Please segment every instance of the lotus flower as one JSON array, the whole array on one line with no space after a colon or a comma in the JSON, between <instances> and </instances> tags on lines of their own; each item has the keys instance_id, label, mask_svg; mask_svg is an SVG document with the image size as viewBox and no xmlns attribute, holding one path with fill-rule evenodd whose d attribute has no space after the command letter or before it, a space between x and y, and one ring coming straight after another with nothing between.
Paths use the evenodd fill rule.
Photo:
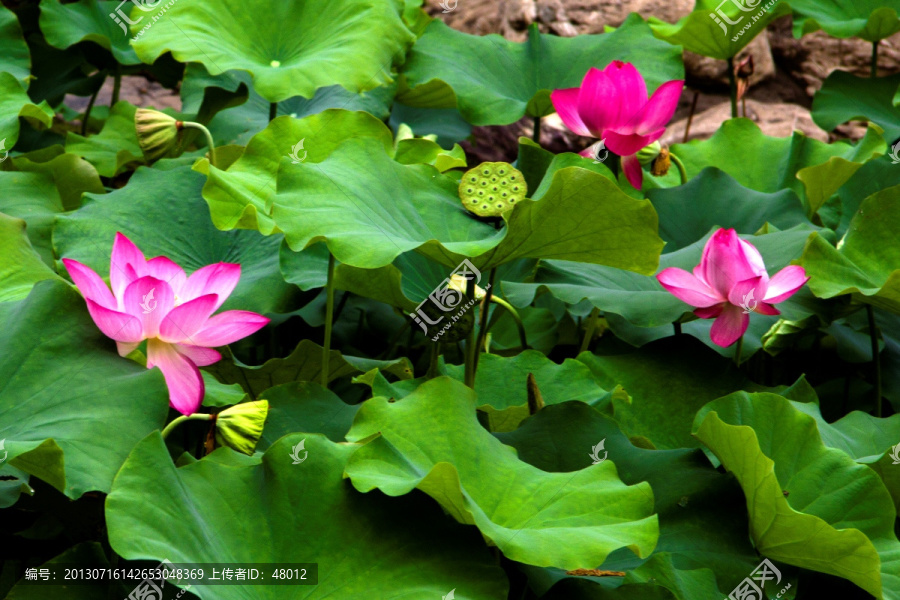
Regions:
<instances>
[{"instance_id":1,"label":"lotus flower","mask_svg":"<svg viewBox=\"0 0 900 600\"><path fill-rule=\"evenodd\" d=\"M739 339L748 327L750 311L768 315L781 314L773 305L787 299L809 280L802 266L787 266L769 279L762 257L753 245L739 238L733 229L718 229L705 245L700 264L693 269L693 274L678 268L666 268L657 275L657 279L664 288L681 300L695 307L694 314L703 319L716 318L711 330L711 341L722 347L727 347Z\"/></svg>"},{"instance_id":2,"label":"lotus flower","mask_svg":"<svg viewBox=\"0 0 900 600\"><path fill-rule=\"evenodd\" d=\"M222 358L212 347L223 346L250 335L266 325L270 320L253 312L234 310L212 315L224 302L236 286L240 276L240 264L217 263L200 268L188 277L180 267L168 258L162 256L147 260L138 248L124 235L117 233L112 251L110 273L111 291L97 273L75 260L63 259L64 264L74 282L85 298L90 315L101 331L116 342L119 354L124 357L134 350L143 340L147 340L147 368L159 367L165 377L172 407L186 415L196 412L202 401L206 389L198 367L213 364Z\"/></svg>"},{"instance_id":3,"label":"lotus flower","mask_svg":"<svg viewBox=\"0 0 900 600\"><path fill-rule=\"evenodd\" d=\"M584 77L581 87L555 90L551 95L551 101L564 124L573 132L579 135L601 139L608 149L622 157L622 167L631 185L641 190L643 177L641 166L636 155L638 151L661 138L676 109L684 84L684 80L675 80L664 83L649 97L643 77L631 63L613 61L602 71L592 67ZM589 148L580 154L590 156Z\"/></svg>"}]
</instances>

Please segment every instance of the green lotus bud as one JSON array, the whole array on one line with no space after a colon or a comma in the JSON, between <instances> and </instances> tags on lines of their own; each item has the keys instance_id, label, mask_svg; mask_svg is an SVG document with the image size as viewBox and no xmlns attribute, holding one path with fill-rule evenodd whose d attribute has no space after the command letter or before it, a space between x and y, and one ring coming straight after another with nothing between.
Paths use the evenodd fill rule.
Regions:
<instances>
[{"instance_id":1,"label":"green lotus bud","mask_svg":"<svg viewBox=\"0 0 900 600\"><path fill-rule=\"evenodd\" d=\"M139 144L145 157L148 162L153 162L170 154L178 145L180 138L181 124L174 118L164 113L152 109L138 108L135 114L135 127Z\"/></svg>"},{"instance_id":2,"label":"green lotus bud","mask_svg":"<svg viewBox=\"0 0 900 600\"><path fill-rule=\"evenodd\" d=\"M498 216L514 207L515 203L520 202L527 196L527 186L523 174L506 162L486 162L464 173L459 186L459 193L464 207L479 216L485 217Z\"/></svg>"},{"instance_id":3,"label":"green lotus bud","mask_svg":"<svg viewBox=\"0 0 900 600\"><path fill-rule=\"evenodd\" d=\"M248 455L252 455L262 433L269 406L267 400L262 400L238 404L221 411L216 417L216 439L219 445L227 446L237 451Z\"/></svg>"},{"instance_id":4,"label":"green lotus bud","mask_svg":"<svg viewBox=\"0 0 900 600\"><path fill-rule=\"evenodd\" d=\"M642 165L647 165L654 161L661 151L663 146L657 141L641 149L637 153L637 158Z\"/></svg>"},{"instance_id":5,"label":"green lotus bud","mask_svg":"<svg viewBox=\"0 0 900 600\"><path fill-rule=\"evenodd\" d=\"M464 296L467 292L468 279L462 275L456 274L451 276L448 287L458 292ZM475 285L475 292L474 290L475 299L479 301L485 297L486 293L485 289L484 289L479 286Z\"/></svg>"}]
</instances>

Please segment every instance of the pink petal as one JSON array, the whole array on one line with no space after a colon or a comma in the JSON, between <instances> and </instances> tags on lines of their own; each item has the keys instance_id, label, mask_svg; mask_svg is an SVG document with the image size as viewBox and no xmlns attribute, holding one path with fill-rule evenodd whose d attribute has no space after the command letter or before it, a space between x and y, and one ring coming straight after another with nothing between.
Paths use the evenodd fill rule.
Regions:
<instances>
[{"instance_id":1,"label":"pink petal","mask_svg":"<svg viewBox=\"0 0 900 600\"><path fill-rule=\"evenodd\" d=\"M151 276L144 276L129 284L125 290L122 299L124 311L138 319L142 323L144 338L154 338L158 336L160 323L167 314L174 306L174 294L168 283Z\"/></svg>"},{"instance_id":2,"label":"pink petal","mask_svg":"<svg viewBox=\"0 0 900 600\"><path fill-rule=\"evenodd\" d=\"M208 347L224 346L254 333L269 323L269 319L261 315L247 311L232 310L218 314L209 319L205 327L190 338L193 345Z\"/></svg>"},{"instance_id":3,"label":"pink petal","mask_svg":"<svg viewBox=\"0 0 900 600\"><path fill-rule=\"evenodd\" d=\"M557 89L551 93L551 100L558 114L565 125L575 134L588 137L592 135L582 120L578 112L578 102L579 88Z\"/></svg>"},{"instance_id":4,"label":"pink petal","mask_svg":"<svg viewBox=\"0 0 900 600\"><path fill-rule=\"evenodd\" d=\"M735 283L729 293L728 300L732 305L737 306L743 309L753 311L763 299L765 295L767 287L767 279L762 277L755 277Z\"/></svg>"},{"instance_id":5,"label":"pink petal","mask_svg":"<svg viewBox=\"0 0 900 600\"><path fill-rule=\"evenodd\" d=\"M702 275L701 279L718 292L723 297L727 297L735 283L758 276L757 268L748 260L748 256L734 229L718 229L706 243L698 270Z\"/></svg>"},{"instance_id":6,"label":"pink petal","mask_svg":"<svg viewBox=\"0 0 900 600\"><path fill-rule=\"evenodd\" d=\"M140 342L120 342L116 341L119 356L125 357L136 349L140 344Z\"/></svg>"},{"instance_id":7,"label":"pink petal","mask_svg":"<svg viewBox=\"0 0 900 600\"><path fill-rule=\"evenodd\" d=\"M646 104L633 117L629 123L629 127L634 132L645 135L666 126L672 118L677 108L679 99L683 91L684 81L669 81L660 86Z\"/></svg>"},{"instance_id":8,"label":"pink petal","mask_svg":"<svg viewBox=\"0 0 900 600\"><path fill-rule=\"evenodd\" d=\"M241 268L239 264L221 262L205 266L192 273L182 288L180 296L180 301L185 302L206 294L214 294L218 296L216 305L214 310L219 308L225 301L236 286L240 278Z\"/></svg>"},{"instance_id":9,"label":"pink petal","mask_svg":"<svg viewBox=\"0 0 900 600\"><path fill-rule=\"evenodd\" d=\"M175 347L178 352L190 359L193 363L199 367L206 366L218 362L221 358L221 354L214 349L184 344L175 344Z\"/></svg>"},{"instance_id":10,"label":"pink petal","mask_svg":"<svg viewBox=\"0 0 900 600\"><path fill-rule=\"evenodd\" d=\"M147 274L161 280L166 281L169 285L177 297L186 280L186 276L183 270L175 262L164 256L160 256L147 261Z\"/></svg>"},{"instance_id":11,"label":"pink petal","mask_svg":"<svg viewBox=\"0 0 900 600\"><path fill-rule=\"evenodd\" d=\"M707 307L696 308L693 312L696 316L702 319L709 319L718 317L723 311L727 303L723 302L713 306Z\"/></svg>"},{"instance_id":12,"label":"pink petal","mask_svg":"<svg viewBox=\"0 0 900 600\"><path fill-rule=\"evenodd\" d=\"M86 299L87 306L92 319L104 335L118 342L136 343L144 339L141 321L133 316L106 308L90 299Z\"/></svg>"},{"instance_id":13,"label":"pink petal","mask_svg":"<svg viewBox=\"0 0 900 600\"><path fill-rule=\"evenodd\" d=\"M767 271L762 257L758 250L749 242L745 240L739 239L741 248L745 258L749 264L755 275L760 276L768 277Z\"/></svg>"},{"instance_id":14,"label":"pink petal","mask_svg":"<svg viewBox=\"0 0 900 600\"><path fill-rule=\"evenodd\" d=\"M62 261L73 281L84 297L92 300L103 307L113 310L116 308L116 300L108 287L98 274L88 267L77 261L64 258Z\"/></svg>"},{"instance_id":15,"label":"pink petal","mask_svg":"<svg viewBox=\"0 0 900 600\"><path fill-rule=\"evenodd\" d=\"M755 312L759 314L772 316L781 314L779 310L772 305L768 303L764 302L760 302L756 307Z\"/></svg>"},{"instance_id":16,"label":"pink petal","mask_svg":"<svg viewBox=\"0 0 900 600\"><path fill-rule=\"evenodd\" d=\"M606 138L606 147L618 155L623 157L635 154L641 149L659 139L664 133L666 129L661 129L657 132L654 132L650 135L644 136L631 133L624 134L610 129L606 129L601 137Z\"/></svg>"},{"instance_id":17,"label":"pink petal","mask_svg":"<svg viewBox=\"0 0 900 600\"><path fill-rule=\"evenodd\" d=\"M631 185L637 190L642 190L643 175L643 171L640 163L636 155L632 154L632 155L622 157L621 163L626 177Z\"/></svg>"},{"instance_id":18,"label":"pink petal","mask_svg":"<svg viewBox=\"0 0 900 600\"><path fill-rule=\"evenodd\" d=\"M648 102L648 94L645 82L642 76L633 64L625 63L613 74L607 73L616 88L618 97L621 105L620 120L619 124L624 125L631 121L634 115L638 113Z\"/></svg>"},{"instance_id":19,"label":"pink petal","mask_svg":"<svg viewBox=\"0 0 900 600\"><path fill-rule=\"evenodd\" d=\"M112 250L110 270L110 280L114 297L121 299L125 289L133 280L147 274L146 269L146 260L140 250L126 236L117 232ZM126 268L129 266L133 267L133 274Z\"/></svg>"},{"instance_id":20,"label":"pink petal","mask_svg":"<svg viewBox=\"0 0 900 600\"><path fill-rule=\"evenodd\" d=\"M668 267L655 276L663 287L679 299L694 307L709 307L720 304L725 300L717 295L715 291L691 274L682 269L674 267Z\"/></svg>"},{"instance_id":21,"label":"pink petal","mask_svg":"<svg viewBox=\"0 0 900 600\"><path fill-rule=\"evenodd\" d=\"M207 294L175 307L167 313L161 321L159 331L160 340L170 343L186 342L192 343L191 337L206 325L207 321L216 309L217 298L216 294Z\"/></svg>"},{"instance_id":22,"label":"pink petal","mask_svg":"<svg viewBox=\"0 0 900 600\"><path fill-rule=\"evenodd\" d=\"M728 347L740 338L745 332L749 323L749 315L744 313L740 307L734 306L729 304L724 307L723 312L717 317L712 326L710 335L712 342L722 347Z\"/></svg>"},{"instance_id":23,"label":"pink petal","mask_svg":"<svg viewBox=\"0 0 900 600\"><path fill-rule=\"evenodd\" d=\"M592 67L585 76L579 92L577 101L578 113L593 137L602 137L602 132L608 128L614 128L624 122L621 117L622 98L611 78L606 73Z\"/></svg>"},{"instance_id":24,"label":"pink petal","mask_svg":"<svg viewBox=\"0 0 900 600\"><path fill-rule=\"evenodd\" d=\"M765 301L772 304L782 302L791 296L809 280L803 267L794 265L786 267L774 275L769 282L768 289Z\"/></svg>"},{"instance_id":25,"label":"pink petal","mask_svg":"<svg viewBox=\"0 0 900 600\"><path fill-rule=\"evenodd\" d=\"M156 339L150 339L148 343L147 368L159 367L163 373L169 391L170 405L184 415L188 415L197 411L202 401L205 391L205 386L197 366L188 358L177 351L174 346Z\"/></svg>"}]
</instances>

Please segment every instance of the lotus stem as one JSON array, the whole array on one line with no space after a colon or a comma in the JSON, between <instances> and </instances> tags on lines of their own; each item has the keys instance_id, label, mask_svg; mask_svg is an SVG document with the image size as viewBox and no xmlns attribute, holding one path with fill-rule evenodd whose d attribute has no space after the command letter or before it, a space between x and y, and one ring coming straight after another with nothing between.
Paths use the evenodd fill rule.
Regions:
<instances>
[{"instance_id":1,"label":"lotus stem","mask_svg":"<svg viewBox=\"0 0 900 600\"><path fill-rule=\"evenodd\" d=\"M177 426L186 421L199 420L209 421L214 419L216 415L203 413L194 413L190 415L183 415L176 418L167 425L161 432L162 438L165 440L168 436Z\"/></svg>"},{"instance_id":2,"label":"lotus stem","mask_svg":"<svg viewBox=\"0 0 900 600\"><path fill-rule=\"evenodd\" d=\"M688 180L685 167L682 162L674 153L670 152L669 157L675 164L678 169L680 176L682 185L686 184Z\"/></svg>"},{"instance_id":3,"label":"lotus stem","mask_svg":"<svg viewBox=\"0 0 900 600\"><path fill-rule=\"evenodd\" d=\"M743 344L744 340L743 335L738 339L737 343L734 356L734 361L736 366L740 367Z\"/></svg>"},{"instance_id":4,"label":"lotus stem","mask_svg":"<svg viewBox=\"0 0 900 600\"><path fill-rule=\"evenodd\" d=\"M526 331L525 330L524 325L518 312L512 305L505 300L496 296L490 298L493 302L506 309L510 316L515 321L519 336L521 345L523 350L527 350L529 347L527 343Z\"/></svg>"},{"instance_id":5,"label":"lotus stem","mask_svg":"<svg viewBox=\"0 0 900 600\"><path fill-rule=\"evenodd\" d=\"M689 115L684 132L683 143L687 142L689 138L689 133L695 113L700 93L699 91L694 91L694 94Z\"/></svg>"},{"instance_id":6,"label":"lotus stem","mask_svg":"<svg viewBox=\"0 0 900 600\"><path fill-rule=\"evenodd\" d=\"M731 114L732 118L738 118L737 97L737 86L734 62L734 58L730 56L727 60L727 67L729 80L731 107Z\"/></svg>"},{"instance_id":7,"label":"lotus stem","mask_svg":"<svg viewBox=\"0 0 900 600\"><path fill-rule=\"evenodd\" d=\"M477 348L474 324L467 337L465 353L465 363L464 383L469 387L474 389L475 373L475 364L477 352ZM475 296L475 290L476 284L474 279L468 279L466 295L467 299L472 300Z\"/></svg>"},{"instance_id":8,"label":"lotus stem","mask_svg":"<svg viewBox=\"0 0 900 600\"><path fill-rule=\"evenodd\" d=\"M210 165L214 167L216 166L215 150L215 145L210 131L203 125L196 122L186 121L182 121L180 125L184 128L200 130L205 136L209 149L209 157Z\"/></svg>"},{"instance_id":9,"label":"lotus stem","mask_svg":"<svg viewBox=\"0 0 900 600\"><path fill-rule=\"evenodd\" d=\"M673 322L673 327L675 335L682 335L682 324L679 322Z\"/></svg>"},{"instance_id":10,"label":"lotus stem","mask_svg":"<svg viewBox=\"0 0 900 600\"><path fill-rule=\"evenodd\" d=\"M872 42L872 54L871 63L870 78L877 78L878 58L878 46L879 42L877 40Z\"/></svg>"},{"instance_id":11,"label":"lotus stem","mask_svg":"<svg viewBox=\"0 0 900 600\"><path fill-rule=\"evenodd\" d=\"M325 334L323 346L322 370L321 381L322 386L327 388L329 375L329 366L334 308L334 275L335 261L334 256L329 250L329 261L327 275L326 292L327 298L326 303Z\"/></svg>"},{"instance_id":12,"label":"lotus stem","mask_svg":"<svg viewBox=\"0 0 900 600\"><path fill-rule=\"evenodd\" d=\"M874 310L871 304L866 304L866 311L867 315L871 345L875 386L876 417L882 418L882 386L881 371L878 341L878 331L875 320Z\"/></svg>"},{"instance_id":13,"label":"lotus stem","mask_svg":"<svg viewBox=\"0 0 900 600\"><path fill-rule=\"evenodd\" d=\"M121 85L121 76L122 78L121 66L118 62L116 64L114 76L114 85L112 93L110 107L113 107L119 100Z\"/></svg>"},{"instance_id":14,"label":"lotus stem","mask_svg":"<svg viewBox=\"0 0 900 600\"><path fill-rule=\"evenodd\" d=\"M484 345L484 342L487 331L488 318L490 303L493 298L493 290L496 273L496 268L492 268L489 277L489 284L487 287L485 296L481 304L481 317L476 346L479 349L475 356L475 363L474 367L477 372L477 369L480 350Z\"/></svg>"},{"instance_id":15,"label":"lotus stem","mask_svg":"<svg viewBox=\"0 0 900 600\"><path fill-rule=\"evenodd\" d=\"M589 316L584 338L583 338L579 353L587 351L594 334L599 316L599 308L594 307Z\"/></svg>"},{"instance_id":16,"label":"lotus stem","mask_svg":"<svg viewBox=\"0 0 900 600\"><path fill-rule=\"evenodd\" d=\"M90 116L100 90L100 87L102 87L102 81L101 84L95 91L90 98L89 103L84 114L81 129L81 135L86 137L87 133L88 124Z\"/></svg>"},{"instance_id":17,"label":"lotus stem","mask_svg":"<svg viewBox=\"0 0 900 600\"><path fill-rule=\"evenodd\" d=\"M541 121L541 117L535 115L533 123L533 141L540 145Z\"/></svg>"},{"instance_id":18,"label":"lotus stem","mask_svg":"<svg viewBox=\"0 0 900 600\"><path fill-rule=\"evenodd\" d=\"M429 380L437 376L441 342L435 342L432 346L430 354L429 365L425 378Z\"/></svg>"},{"instance_id":19,"label":"lotus stem","mask_svg":"<svg viewBox=\"0 0 900 600\"><path fill-rule=\"evenodd\" d=\"M277 102L272 102L271 104L270 102L269 113L269 123L277 117Z\"/></svg>"}]
</instances>

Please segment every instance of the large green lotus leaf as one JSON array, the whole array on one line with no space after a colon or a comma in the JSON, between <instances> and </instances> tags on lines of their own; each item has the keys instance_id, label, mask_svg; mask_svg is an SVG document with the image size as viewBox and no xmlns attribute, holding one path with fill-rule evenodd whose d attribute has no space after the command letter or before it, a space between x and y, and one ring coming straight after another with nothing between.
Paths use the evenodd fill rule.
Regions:
<instances>
[{"instance_id":1,"label":"large green lotus leaf","mask_svg":"<svg viewBox=\"0 0 900 600\"><path fill-rule=\"evenodd\" d=\"M428 381L398 403L375 397L364 403L346 439L354 442L376 436L352 456L345 471L357 489L364 492L377 488L390 496L401 496L417 488L430 495L460 522L474 525L510 559L538 566L555 566L566 569L594 568L613 550L626 547L641 557L649 555L657 541L658 523L652 512L653 498L648 485L624 486L610 463L590 466L570 475L546 473L523 462L479 424L475 412L476 394L459 382L443 377Z\"/></svg>"},{"instance_id":2,"label":"large green lotus leaf","mask_svg":"<svg viewBox=\"0 0 900 600\"><path fill-rule=\"evenodd\" d=\"M812 109L812 116L817 125L828 131L848 121L858 119L870 121L884 129L884 138L892 144L900 135L900 110L892 102L900 84L900 74L879 78L859 77L845 71L835 70L830 74L814 97Z\"/></svg>"},{"instance_id":3,"label":"large green lotus leaf","mask_svg":"<svg viewBox=\"0 0 900 600\"><path fill-rule=\"evenodd\" d=\"M24 154L11 159L5 166L7 170L40 173L50 178L57 189L64 210L74 210L80 206L82 194L86 192L103 193L105 189L97 171L90 163L72 154L66 154L61 146L57 146L43 149L34 153Z\"/></svg>"},{"instance_id":4,"label":"large green lotus leaf","mask_svg":"<svg viewBox=\"0 0 900 600\"><path fill-rule=\"evenodd\" d=\"M505 600L509 583L479 539L449 519L421 497L391 498L356 493L343 476L346 462L358 446L334 443L319 434L294 434L280 439L263 456L238 461L235 452L221 448L207 458L176 469L160 436L154 433L137 445L117 477L105 507L111 547L126 559L148 559L200 563L226 562L319 563L317 586L238 585L192 586L191 591L205 600L274 600L289 597L303 599L439 598L455 588L458 599ZM291 449L303 441L305 461L294 465Z\"/></svg>"},{"instance_id":5,"label":"large green lotus leaf","mask_svg":"<svg viewBox=\"0 0 900 600\"><path fill-rule=\"evenodd\" d=\"M54 113L45 101L37 105L33 104L28 95L14 75L6 72L0 72L0 143L0 156L6 157L8 152L14 147L19 138L20 128L19 117L25 118L31 124L39 129L47 128L51 125Z\"/></svg>"},{"instance_id":6,"label":"large green lotus leaf","mask_svg":"<svg viewBox=\"0 0 900 600\"><path fill-rule=\"evenodd\" d=\"M693 11L672 25L653 17L648 20L653 31L657 36L674 44L681 45L687 50L706 56L724 60L735 56L760 33L764 33L768 24L777 17L791 13L787 2L780 2L770 8L768 0L723 1L719 0L697 0Z\"/></svg>"},{"instance_id":7,"label":"large green lotus leaf","mask_svg":"<svg viewBox=\"0 0 900 600\"><path fill-rule=\"evenodd\" d=\"M6 600L42 600L48 597L64 598L68 600L107 600L110 596L110 588L114 588L117 596L128 592L121 582L95 583L91 585L74 585L66 583L50 584L43 583L36 585L32 582L21 582L14 586L6 597ZM109 561L100 542L82 542L70 548L43 564L38 568L51 568L56 572L62 574L62 569L70 568L93 569L109 568Z\"/></svg>"},{"instance_id":8,"label":"large green lotus leaf","mask_svg":"<svg viewBox=\"0 0 900 600\"><path fill-rule=\"evenodd\" d=\"M750 534L759 553L772 559L845 578L877 597L892 600L900 597L900 545L894 533L895 509L891 497L876 473L867 467L856 463L842 451L824 447L818 433L815 419L799 411L786 399L775 394L737 392L709 404L697 414L693 434L710 448L726 469L734 474L744 490L750 522Z\"/></svg>"},{"instance_id":9,"label":"large green lotus leaf","mask_svg":"<svg viewBox=\"0 0 900 600\"><path fill-rule=\"evenodd\" d=\"M108 491L114 476L136 442L155 429L161 428L168 413L168 393L161 371L150 370L118 356L114 343L101 333L90 317L82 297L70 286L61 281L48 281L37 284L25 300L0 305L0 379L0 439L4 439L11 464L49 483L73 499L90 490Z\"/></svg>"},{"instance_id":10,"label":"large green lotus leaf","mask_svg":"<svg viewBox=\"0 0 900 600\"><path fill-rule=\"evenodd\" d=\"M75 212L59 217L53 240L58 256L79 260L104 276L108 274L110 255L115 233L120 232L129 237L144 253L146 257L167 256L189 273L203 266L221 261L241 264L241 277L239 283L222 308L248 310L263 313L286 312L294 308L296 289L282 279L278 264L279 236L265 237L254 231L219 231L209 220L208 209L200 194L204 178L185 166L166 171L144 168L138 169L126 187L107 194L85 194L84 206Z\"/></svg>"},{"instance_id":11,"label":"large green lotus leaf","mask_svg":"<svg viewBox=\"0 0 900 600\"><path fill-rule=\"evenodd\" d=\"M808 286L817 297L829 298L849 293L858 294L861 300L895 313L900 313L900 243L896 228L900 220L900 186L895 186L872 195L863 202L850 223L849 229L836 248L819 235L813 235L805 247L801 262L810 278Z\"/></svg>"},{"instance_id":12,"label":"large green lotus leaf","mask_svg":"<svg viewBox=\"0 0 900 600\"><path fill-rule=\"evenodd\" d=\"M33 246L27 235L26 221L0 212L0 253L4 258L0 266L0 302L6 302L20 300L26 297L37 282L49 279L58 279L58 275L45 263Z\"/></svg>"},{"instance_id":13,"label":"large green lotus leaf","mask_svg":"<svg viewBox=\"0 0 900 600\"><path fill-rule=\"evenodd\" d=\"M521 43L511 42L498 35L476 36L453 30L438 20L433 21L413 47L402 70L413 90L397 98L407 105L449 109L447 93L439 93L440 100L435 104L433 95L423 94L415 87L427 84L428 89L451 87L460 112L467 121L476 125L503 125L512 123L527 115L540 117L556 112L548 96L553 89L579 87L585 74L591 67L604 68L614 60L632 62L641 72L651 92L665 81L683 79L684 72L680 49L655 39L649 27L638 15L632 15L614 33L565 37L538 33L536 25L530 29L528 41Z\"/></svg>"},{"instance_id":14,"label":"large green lotus leaf","mask_svg":"<svg viewBox=\"0 0 900 600\"><path fill-rule=\"evenodd\" d=\"M117 62L127 65L135 65L141 62L130 45L131 37L126 28L128 23L122 16L145 25L151 21L152 17L158 10L144 10L141 5L129 2L122 4L116 1L96 0L79 0L73 3L62 4L57 0L40 0L40 28L48 43L55 48L64 49L83 41L90 41L110 51Z\"/></svg>"},{"instance_id":15,"label":"large green lotus leaf","mask_svg":"<svg viewBox=\"0 0 900 600\"><path fill-rule=\"evenodd\" d=\"M614 401L615 418L628 436L642 436L647 438L658 448L670 449L699 447L699 443L690 434L690 427L697 410L709 401L740 389L752 389L753 384L725 359L718 356L693 337L682 335L655 341L627 354L599 356L586 352L579 354L578 359L590 368L596 381L607 390L620 384L631 398L631 403Z\"/></svg>"},{"instance_id":16,"label":"large green lotus leaf","mask_svg":"<svg viewBox=\"0 0 900 600\"><path fill-rule=\"evenodd\" d=\"M273 358L258 366L246 365L223 352L226 359L205 368L220 380L228 384L238 383L255 399L272 387L290 382L307 381L319 381L322 373L322 347L308 339L303 339L286 358ZM341 355L338 350L331 350L329 357L329 382L341 377L368 371L374 368L380 368L403 379L410 378L413 374L408 360L404 358L391 361L377 361Z\"/></svg>"},{"instance_id":17,"label":"large green lotus leaf","mask_svg":"<svg viewBox=\"0 0 900 600\"><path fill-rule=\"evenodd\" d=\"M504 357L494 354L482 354L479 359L474 389L478 397L478 409L487 413L491 426L491 432L512 431L529 415L527 383L529 374L533 375L544 403L548 405L577 400L593 405L608 394L597 384L590 371L584 364L573 359L565 359L562 364L556 364L542 353L535 350L527 350L513 357ZM464 380L464 368L460 365L445 365L443 371L460 382Z\"/></svg>"},{"instance_id":18,"label":"large green lotus leaf","mask_svg":"<svg viewBox=\"0 0 900 600\"><path fill-rule=\"evenodd\" d=\"M839 222L835 230L839 236L843 236L847 231L862 202L871 195L891 187L900 185L900 171L889 154L866 162L837 191L830 199L839 208Z\"/></svg>"},{"instance_id":19,"label":"large green lotus leaf","mask_svg":"<svg viewBox=\"0 0 900 600\"><path fill-rule=\"evenodd\" d=\"M840 38L859 37L868 41L877 41L889 37L900 30L900 20L898 20L898 8L895 3L881 0L788 0L793 12L794 35L798 37L822 29L831 36Z\"/></svg>"},{"instance_id":20,"label":"large green lotus leaf","mask_svg":"<svg viewBox=\"0 0 900 600\"><path fill-rule=\"evenodd\" d=\"M302 150L298 149L296 156L308 164L324 161L344 140L362 137L369 137L379 141L386 152L392 150L393 136L384 123L368 113L339 110L328 110L299 120L287 117L276 118L250 140L242 156L224 171L210 166L203 161L195 168L207 174L208 179L202 193L208 203L213 221L219 229L245 228L258 230L267 235L277 230L271 214L279 167L282 157L290 156L297 143L304 142Z\"/></svg>"},{"instance_id":21,"label":"large green lotus leaf","mask_svg":"<svg viewBox=\"0 0 900 600\"><path fill-rule=\"evenodd\" d=\"M11 74L22 88L27 88L30 80L31 59L28 46L25 40L20 24L15 14L5 6L0 5L0 71ZM5 109L0 115L7 113Z\"/></svg>"},{"instance_id":22,"label":"large green lotus leaf","mask_svg":"<svg viewBox=\"0 0 900 600\"><path fill-rule=\"evenodd\" d=\"M123 100L113 106L101 132L86 138L73 132L68 133L65 146L66 152L82 157L95 166L100 175L111 178L123 171L147 163L137 139L134 120L137 107Z\"/></svg>"},{"instance_id":23,"label":"large green lotus leaf","mask_svg":"<svg viewBox=\"0 0 900 600\"><path fill-rule=\"evenodd\" d=\"M548 405L512 432L495 434L502 442L515 448L520 459L547 472L574 472L593 464L592 449L602 440L605 446L596 454L614 464L623 482L632 485L645 481L651 485L660 522L660 540L652 556L646 562L627 552L618 552L602 565L602 569L628 572L625 582L658 576L664 564L656 564L661 558L673 574L689 570L704 570L692 575L684 573L686 590L666 584L680 600L691 600L714 597L704 594L711 588L731 589L752 571L759 560L747 537L747 520L740 506L742 493L732 478L713 469L701 450L650 450L634 446L611 418L584 403L566 402L558 405ZM557 580L564 575L560 571L551 578Z\"/></svg>"},{"instance_id":24,"label":"large green lotus leaf","mask_svg":"<svg viewBox=\"0 0 900 600\"><path fill-rule=\"evenodd\" d=\"M798 171L807 167L824 163L833 157L838 156L852 162L863 163L873 156L884 152L884 141L879 132L870 127L865 137L854 145L844 141L828 144L807 137L798 131L786 138L765 136L754 122L747 118L727 120L712 137L706 140L697 140L672 146L671 151L683 161L689 178L697 177L703 169L713 165L730 175L741 185L765 193L776 193L789 187L803 199L805 191L804 183L797 178ZM675 185L678 179L677 169L671 169L666 180Z\"/></svg>"},{"instance_id":25,"label":"large green lotus leaf","mask_svg":"<svg viewBox=\"0 0 900 600\"><path fill-rule=\"evenodd\" d=\"M265 450L283 436L298 431L323 434L329 439L335 442L342 442L350 428L359 407L347 404L337 395L316 382L289 382L263 391L262 398L269 401L269 410L265 425L257 450Z\"/></svg>"},{"instance_id":26,"label":"large green lotus leaf","mask_svg":"<svg viewBox=\"0 0 900 600\"><path fill-rule=\"evenodd\" d=\"M545 290L572 306L585 299L603 311L620 315L633 324L643 327L655 327L671 323L693 309L664 289L655 278L607 266L554 260L541 260L538 265L531 283L503 282L502 289L508 300L515 305L521 307L530 305L537 295ZM758 236L741 236L758 247L770 274L774 274L800 255L810 232L802 227L790 231L776 232ZM699 264L704 246L712 232L707 232L705 236L688 246L661 256L659 270L671 267L678 267L689 271ZM751 320L765 319L764 315L754 315ZM692 225L685 223L685 228L691 229Z\"/></svg>"},{"instance_id":27,"label":"large green lotus leaf","mask_svg":"<svg viewBox=\"0 0 900 600\"><path fill-rule=\"evenodd\" d=\"M213 76L232 69L247 71L253 76L253 88L269 102L277 102L298 95L310 98L318 88L337 84L355 92L362 92L391 82L391 66L401 62L406 48L415 38L401 20L397 3L392 0L334 0L324 5L314 0L302 0L273 4L264 0L224 0L212 4L198 0L179 0L132 45L143 62L152 63L166 51L182 62L200 62ZM131 27L135 34L142 26L138 24Z\"/></svg>"}]
</instances>

